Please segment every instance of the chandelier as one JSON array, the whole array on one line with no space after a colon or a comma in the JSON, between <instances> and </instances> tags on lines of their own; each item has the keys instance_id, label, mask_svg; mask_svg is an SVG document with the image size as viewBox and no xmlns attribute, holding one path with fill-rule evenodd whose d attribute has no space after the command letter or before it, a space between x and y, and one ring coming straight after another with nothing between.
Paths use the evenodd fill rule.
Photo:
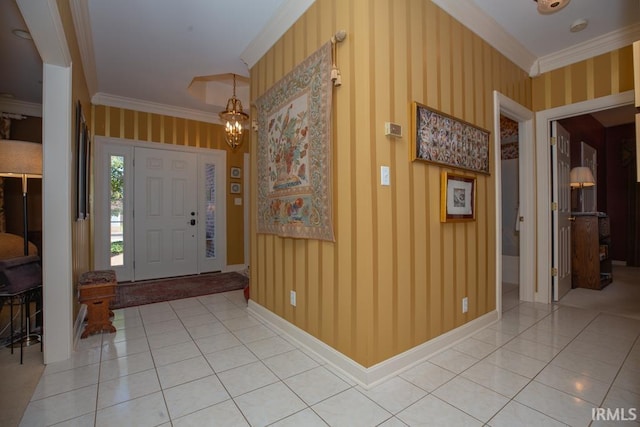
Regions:
<instances>
[{"instance_id":1,"label":"chandelier","mask_svg":"<svg viewBox=\"0 0 640 427\"><path fill-rule=\"evenodd\" d=\"M571 0L534 0L537 4L537 8L539 13L544 14L550 14L558 11L564 8Z\"/></svg>"},{"instance_id":2,"label":"chandelier","mask_svg":"<svg viewBox=\"0 0 640 427\"><path fill-rule=\"evenodd\" d=\"M227 144L235 151L236 148L242 144L243 132L243 123L248 120L249 116L243 112L242 104L240 100L236 98L236 75L233 73L233 96L227 100L226 109L218 114L223 121L226 121L225 128L225 139Z\"/></svg>"}]
</instances>

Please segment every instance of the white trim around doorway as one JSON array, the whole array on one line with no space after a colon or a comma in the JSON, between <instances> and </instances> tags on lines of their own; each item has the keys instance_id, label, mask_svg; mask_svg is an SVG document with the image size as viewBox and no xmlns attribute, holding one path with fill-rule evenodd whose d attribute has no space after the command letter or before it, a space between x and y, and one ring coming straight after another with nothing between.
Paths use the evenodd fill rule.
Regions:
<instances>
[{"instance_id":1,"label":"white trim around doorway","mask_svg":"<svg viewBox=\"0 0 640 427\"><path fill-rule=\"evenodd\" d=\"M537 232L537 279L538 287L534 301L548 304L551 303L552 293L551 285L552 249L552 237L550 196L551 192L550 147L548 140L551 122L565 118L626 105L634 103L634 94L632 90L607 96L545 110L536 113L536 157L537 195L537 217L538 221Z\"/></svg>"},{"instance_id":2,"label":"white trim around doorway","mask_svg":"<svg viewBox=\"0 0 640 427\"><path fill-rule=\"evenodd\" d=\"M500 129L500 118L501 114L519 123L518 131L519 151L519 168L520 182L519 186L520 200L520 211L523 221L520 225L520 254L519 293L520 300L533 302L535 290L535 206L533 130L533 112L497 91L494 91L494 158L495 166L496 218L496 306L501 316L502 296L502 209Z\"/></svg>"}]
</instances>

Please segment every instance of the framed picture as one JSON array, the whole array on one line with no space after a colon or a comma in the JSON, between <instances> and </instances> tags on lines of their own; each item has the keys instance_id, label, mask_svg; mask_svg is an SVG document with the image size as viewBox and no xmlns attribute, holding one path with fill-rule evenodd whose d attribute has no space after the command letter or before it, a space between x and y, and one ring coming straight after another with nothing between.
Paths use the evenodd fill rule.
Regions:
<instances>
[{"instance_id":1,"label":"framed picture","mask_svg":"<svg viewBox=\"0 0 640 427\"><path fill-rule=\"evenodd\" d=\"M241 192L241 184L239 183L231 183L230 186L230 193L233 194L240 194Z\"/></svg>"},{"instance_id":2,"label":"framed picture","mask_svg":"<svg viewBox=\"0 0 640 427\"><path fill-rule=\"evenodd\" d=\"M441 222L471 221L475 220L476 178L459 175L447 172L441 172Z\"/></svg>"},{"instance_id":3,"label":"framed picture","mask_svg":"<svg viewBox=\"0 0 640 427\"><path fill-rule=\"evenodd\" d=\"M442 165L463 169L485 174L489 174L489 132L483 129L415 102L413 102L412 127L411 159L435 163Z\"/></svg>"},{"instance_id":4,"label":"framed picture","mask_svg":"<svg viewBox=\"0 0 640 427\"><path fill-rule=\"evenodd\" d=\"M230 172L230 174L231 178L238 179L240 179L242 174L242 169L239 167L231 167Z\"/></svg>"}]
</instances>

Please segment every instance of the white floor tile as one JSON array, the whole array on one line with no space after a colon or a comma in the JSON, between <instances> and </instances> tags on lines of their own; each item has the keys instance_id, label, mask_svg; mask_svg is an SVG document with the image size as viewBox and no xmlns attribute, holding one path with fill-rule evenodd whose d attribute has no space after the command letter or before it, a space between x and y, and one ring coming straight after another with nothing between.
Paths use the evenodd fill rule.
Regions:
<instances>
[{"instance_id":1,"label":"white floor tile","mask_svg":"<svg viewBox=\"0 0 640 427\"><path fill-rule=\"evenodd\" d=\"M581 399L575 397L563 392L537 382L533 381L522 390L515 398L517 402L534 409L550 417L572 426L587 426L591 420L591 409L594 405Z\"/></svg>"},{"instance_id":2,"label":"white floor tile","mask_svg":"<svg viewBox=\"0 0 640 427\"><path fill-rule=\"evenodd\" d=\"M394 377L381 384L368 390L358 387L358 390L363 394L391 413L396 414L427 395L426 391L399 377Z\"/></svg>"},{"instance_id":3,"label":"white floor tile","mask_svg":"<svg viewBox=\"0 0 640 427\"><path fill-rule=\"evenodd\" d=\"M97 385L91 386L62 393L40 400L32 400L27 407L24 415L21 421L21 426L46 426L55 424L66 420L70 420L86 414L95 413L96 409Z\"/></svg>"},{"instance_id":4,"label":"white floor tile","mask_svg":"<svg viewBox=\"0 0 640 427\"><path fill-rule=\"evenodd\" d=\"M152 350L172 345L184 343L191 341L192 339L190 335L185 329L173 331L162 334L150 335L148 338L149 346Z\"/></svg>"},{"instance_id":5,"label":"white floor tile","mask_svg":"<svg viewBox=\"0 0 640 427\"><path fill-rule=\"evenodd\" d=\"M497 331L489 328L486 328L481 331L475 334L473 338L493 345L499 347L503 345L512 339L517 335L513 334L509 334Z\"/></svg>"},{"instance_id":6,"label":"white floor tile","mask_svg":"<svg viewBox=\"0 0 640 427\"><path fill-rule=\"evenodd\" d=\"M101 409L133 399L160 391L160 386L155 368L145 371L121 377L108 381L101 382L98 389L98 401L97 408Z\"/></svg>"},{"instance_id":7,"label":"white floor tile","mask_svg":"<svg viewBox=\"0 0 640 427\"><path fill-rule=\"evenodd\" d=\"M232 397L236 397L240 395L279 381L277 377L261 362L256 362L219 373L218 376Z\"/></svg>"},{"instance_id":8,"label":"white floor tile","mask_svg":"<svg viewBox=\"0 0 640 427\"><path fill-rule=\"evenodd\" d=\"M96 384L98 383L99 371L100 364L95 364L84 366L44 376L42 376L32 396L32 400L36 400L62 393Z\"/></svg>"},{"instance_id":9,"label":"white floor tile","mask_svg":"<svg viewBox=\"0 0 640 427\"><path fill-rule=\"evenodd\" d=\"M206 313L179 319L187 329L190 327L202 325L207 324L219 323L216 317L207 310Z\"/></svg>"},{"instance_id":10,"label":"white floor tile","mask_svg":"<svg viewBox=\"0 0 640 427\"><path fill-rule=\"evenodd\" d=\"M404 372L400 376L428 392L431 392L439 387L443 384L455 377L454 373L439 366L435 365L430 362L424 362Z\"/></svg>"},{"instance_id":11,"label":"white floor tile","mask_svg":"<svg viewBox=\"0 0 640 427\"><path fill-rule=\"evenodd\" d=\"M123 376L143 371L154 368L154 361L149 351L144 352L109 360L103 361L100 367L100 381L106 381Z\"/></svg>"},{"instance_id":12,"label":"white floor tile","mask_svg":"<svg viewBox=\"0 0 640 427\"><path fill-rule=\"evenodd\" d=\"M255 355L244 345L240 345L227 349L204 355L216 373L222 372L231 369L258 361Z\"/></svg>"},{"instance_id":13,"label":"white floor tile","mask_svg":"<svg viewBox=\"0 0 640 427\"><path fill-rule=\"evenodd\" d=\"M227 427L249 427L249 425L240 411L232 400L228 400L223 402L190 414L172 421L173 427L200 427L210 425L212 420L216 420L217 425Z\"/></svg>"},{"instance_id":14,"label":"white floor tile","mask_svg":"<svg viewBox=\"0 0 640 427\"><path fill-rule=\"evenodd\" d=\"M604 362L589 358L584 355L567 350L564 350L551 361L551 365L560 367L610 384L614 379L620 367L617 365Z\"/></svg>"},{"instance_id":15,"label":"white floor tile","mask_svg":"<svg viewBox=\"0 0 640 427\"><path fill-rule=\"evenodd\" d=\"M285 379L297 374L307 371L319 366L316 362L299 350L292 350L292 351L274 356L263 360L264 364L281 379Z\"/></svg>"},{"instance_id":16,"label":"white floor tile","mask_svg":"<svg viewBox=\"0 0 640 427\"><path fill-rule=\"evenodd\" d=\"M285 418L304 409L307 405L281 382L275 383L242 395L234 399L239 408L252 426L264 426Z\"/></svg>"},{"instance_id":17,"label":"white floor tile","mask_svg":"<svg viewBox=\"0 0 640 427\"><path fill-rule=\"evenodd\" d=\"M493 418L489 421L488 425L492 427L561 427L567 425L526 406L512 400Z\"/></svg>"},{"instance_id":18,"label":"white floor tile","mask_svg":"<svg viewBox=\"0 0 640 427\"><path fill-rule=\"evenodd\" d=\"M374 426L383 422L390 418L393 415L354 389L349 389L313 406L312 409L319 415L331 426L338 426L363 427Z\"/></svg>"},{"instance_id":19,"label":"white floor tile","mask_svg":"<svg viewBox=\"0 0 640 427\"><path fill-rule=\"evenodd\" d=\"M549 365L536 376L535 381L580 398L597 406L601 404L609 388L610 384L553 365Z\"/></svg>"},{"instance_id":20,"label":"white floor tile","mask_svg":"<svg viewBox=\"0 0 640 427\"><path fill-rule=\"evenodd\" d=\"M96 418L96 427L126 426L147 427L152 427L169 421L168 412L161 392L156 393L131 400L97 411Z\"/></svg>"},{"instance_id":21,"label":"white floor tile","mask_svg":"<svg viewBox=\"0 0 640 427\"><path fill-rule=\"evenodd\" d=\"M456 377L433 392L433 395L470 415L484 422L490 419L508 403L509 399L504 396L471 381L461 377Z\"/></svg>"},{"instance_id":22,"label":"white floor tile","mask_svg":"<svg viewBox=\"0 0 640 427\"><path fill-rule=\"evenodd\" d=\"M531 380L528 378L499 367L486 361L481 361L461 374L461 376L503 395L510 398L514 396L528 384Z\"/></svg>"},{"instance_id":23,"label":"white floor tile","mask_svg":"<svg viewBox=\"0 0 640 427\"><path fill-rule=\"evenodd\" d=\"M328 425L312 410L308 408L287 417L271 425L273 427L298 427L302 426L307 427L327 427Z\"/></svg>"},{"instance_id":24,"label":"white floor tile","mask_svg":"<svg viewBox=\"0 0 640 427\"><path fill-rule=\"evenodd\" d=\"M449 349L429 359L430 362L455 373L460 373L479 361L479 359L460 352L456 350Z\"/></svg>"},{"instance_id":25,"label":"white floor tile","mask_svg":"<svg viewBox=\"0 0 640 427\"><path fill-rule=\"evenodd\" d=\"M262 359L266 358L292 350L296 348L290 343L277 335L272 337L247 343L246 345L257 357Z\"/></svg>"},{"instance_id":26,"label":"white floor tile","mask_svg":"<svg viewBox=\"0 0 640 427\"><path fill-rule=\"evenodd\" d=\"M150 336L159 334L163 334L175 331L186 330L183 324L176 316L176 318L155 323L145 323L144 325L147 335Z\"/></svg>"},{"instance_id":27,"label":"white floor tile","mask_svg":"<svg viewBox=\"0 0 640 427\"><path fill-rule=\"evenodd\" d=\"M291 377L284 381L293 391L309 405L313 405L323 400L346 390L351 387L350 385L329 371L324 367L318 367Z\"/></svg>"},{"instance_id":28,"label":"white floor tile","mask_svg":"<svg viewBox=\"0 0 640 427\"><path fill-rule=\"evenodd\" d=\"M193 358L201 355L200 349L197 346L193 341L176 344L151 350L151 353L156 366L164 366L173 363Z\"/></svg>"},{"instance_id":29,"label":"white floor tile","mask_svg":"<svg viewBox=\"0 0 640 427\"><path fill-rule=\"evenodd\" d=\"M504 349L512 351L541 361L547 363L551 361L555 355L559 354L560 349L536 342L525 339L520 337L516 337L508 343L504 345Z\"/></svg>"},{"instance_id":30,"label":"white floor tile","mask_svg":"<svg viewBox=\"0 0 640 427\"><path fill-rule=\"evenodd\" d=\"M473 357L477 359L481 359L485 357L497 349L499 347L496 345L487 343L477 339L473 338L467 338L453 347L455 350Z\"/></svg>"},{"instance_id":31,"label":"white floor tile","mask_svg":"<svg viewBox=\"0 0 640 427\"><path fill-rule=\"evenodd\" d=\"M163 366L157 368L158 375L163 389L165 389L194 380L208 376L214 373L204 357L203 356L199 356L192 359L189 359Z\"/></svg>"},{"instance_id":32,"label":"white floor tile","mask_svg":"<svg viewBox=\"0 0 640 427\"><path fill-rule=\"evenodd\" d=\"M109 343L102 346L102 361L119 358L121 357L139 353L148 352L150 349L146 337L145 337L122 341L115 343Z\"/></svg>"},{"instance_id":33,"label":"white floor tile","mask_svg":"<svg viewBox=\"0 0 640 427\"><path fill-rule=\"evenodd\" d=\"M397 415L398 418L409 426L416 427L439 427L443 426L472 427L482 426L483 423L469 415L432 395L427 396Z\"/></svg>"},{"instance_id":34,"label":"white floor tile","mask_svg":"<svg viewBox=\"0 0 640 427\"><path fill-rule=\"evenodd\" d=\"M215 375L211 375L206 377L167 389L163 391L165 399L171 419L176 419L224 401L230 399L229 395Z\"/></svg>"},{"instance_id":35,"label":"white floor tile","mask_svg":"<svg viewBox=\"0 0 640 427\"><path fill-rule=\"evenodd\" d=\"M495 352L488 356L485 360L490 363L528 378L533 378L546 366L545 362L514 352L501 348Z\"/></svg>"},{"instance_id":36,"label":"white floor tile","mask_svg":"<svg viewBox=\"0 0 640 427\"><path fill-rule=\"evenodd\" d=\"M189 326L185 326L187 330L193 339L196 339L214 336L219 334L228 333L228 330L223 324L216 320L214 320L209 322L201 324Z\"/></svg>"},{"instance_id":37,"label":"white floor tile","mask_svg":"<svg viewBox=\"0 0 640 427\"><path fill-rule=\"evenodd\" d=\"M242 312L242 316L229 319L221 319L222 323L231 331L237 331L241 329L262 325L259 321L252 317L246 314L246 311L238 309L235 310ZM219 313L216 313L216 317L220 318Z\"/></svg>"},{"instance_id":38,"label":"white floor tile","mask_svg":"<svg viewBox=\"0 0 640 427\"><path fill-rule=\"evenodd\" d=\"M274 331L263 325L257 325L233 331L234 335L242 342L246 344L247 343L271 337L277 335Z\"/></svg>"},{"instance_id":39,"label":"white floor tile","mask_svg":"<svg viewBox=\"0 0 640 427\"><path fill-rule=\"evenodd\" d=\"M203 354L207 354L237 346L242 344L232 333L226 332L212 336L196 339L195 338L195 342L198 346Z\"/></svg>"}]
</instances>

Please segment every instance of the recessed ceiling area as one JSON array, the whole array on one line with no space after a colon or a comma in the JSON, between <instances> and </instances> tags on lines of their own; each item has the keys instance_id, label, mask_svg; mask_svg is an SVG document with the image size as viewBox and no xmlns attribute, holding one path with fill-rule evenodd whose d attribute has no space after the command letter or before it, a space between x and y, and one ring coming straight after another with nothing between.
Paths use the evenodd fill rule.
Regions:
<instances>
[{"instance_id":1,"label":"recessed ceiling area","mask_svg":"<svg viewBox=\"0 0 640 427\"><path fill-rule=\"evenodd\" d=\"M635 118L636 108L631 104L627 105L591 113L592 116L606 128L627 124L635 122Z\"/></svg>"}]
</instances>

